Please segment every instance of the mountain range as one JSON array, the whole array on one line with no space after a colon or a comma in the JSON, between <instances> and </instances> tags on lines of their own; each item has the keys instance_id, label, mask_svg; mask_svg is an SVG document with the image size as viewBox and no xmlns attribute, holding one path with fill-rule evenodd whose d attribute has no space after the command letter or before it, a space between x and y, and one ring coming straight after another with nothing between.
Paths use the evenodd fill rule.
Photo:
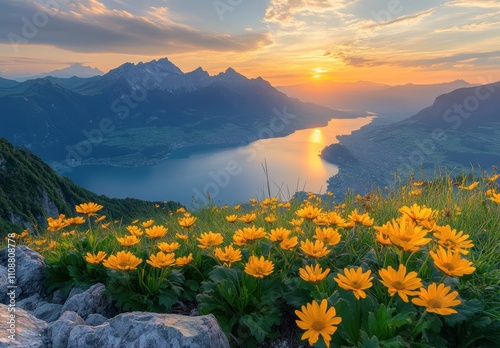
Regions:
<instances>
[{"instance_id":1,"label":"mountain range","mask_svg":"<svg viewBox=\"0 0 500 348\"><path fill-rule=\"evenodd\" d=\"M447 83L427 84L413 84L397 85L393 86L377 83L363 81L353 82L343 82L323 83L319 81L313 83L276 87L281 91L292 97L296 97L302 100L337 109L362 112L372 112L378 114L380 118L384 118L388 121L396 120L411 116L432 103L436 97L460 88L475 86L461 79Z\"/></svg>"},{"instance_id":2,"label":"mountain range","mask_svg":"<svg viewBox=\"0 0 500 348\"><path fill-rule=\"evenodd\" d=\"M104 75L85 78L64 78L50 77L34 79L19 83L6 80L0 80L0 113L2 121L0 135L17 145L27 147L54 166L72 166L84 163L103 163L132 166L149 164L169 156L178 149L194 146L231 146L245 144L257 139L287 135L298 129L324 125L332 118L348 118L352 115L288 97L261 78L249 79L230 68L212 77L201 68L185 73L165 58L145 63L126 63Z\"/></svg>"},{"instance_id":3,"label":"mountain range","mask_svg":"<svg viewBox=\"0 0 500 348\"><path fill-rule=\"evenodd\" d=\"M343 193L348 188L363 192L369 191L373 185L381 187L390 186L395 172L404 178L414 175L423 178L430 178L438 168L454 170L458 176L475 168L485 172L492 172L492 167L500 164L500 103L500 82L458 89L451 92L438 96L432 104L410 117L396 123L381 125L369 125L347 136L340 137L340 143L332 145L323 150L322 157L331 162L340 164L339 173L328 181L330 190Z\"/></svg>"},{"instance_id":4,"label":"mountain range","mask_svg":"<svg viewBox=\"0 0 500 348\"><path fill-rule=\"evenodd\" d=\"M68 78L75 77L86 78L105 74L100 69L82 65L81 63L72 63L68 67L47 72L28 77L18 77L14 79L17 81L23 81L30 80L38 78L50 77L61 78Z\"/></svg>"}]
</instances>

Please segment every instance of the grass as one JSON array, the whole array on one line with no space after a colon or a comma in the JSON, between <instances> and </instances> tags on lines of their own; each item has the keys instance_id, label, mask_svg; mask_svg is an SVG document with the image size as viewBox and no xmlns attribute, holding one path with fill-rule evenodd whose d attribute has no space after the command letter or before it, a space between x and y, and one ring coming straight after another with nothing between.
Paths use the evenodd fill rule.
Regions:
<instances>
[{"instance_id":1,"label":"grass","mask_svg":"<svg viewBox=\"0 0 500 348\"><path fill-rule=\"evenodd\" d=\"M157 204L148 214L133 221L98 221L98 211L91 215L80 225L72 225L35 235L25 232L12 237L40 252L46 259L49 290L62 289L67 293L73 286L88 287L97 282L103 282L120 311L143 310L162 312L183 312L183 308L197 307L201 314L214 313L233 346L262 346L286 334L292 342L306 344L301 338L304 332L317 333L329 326L317 311L304 331L295 325L298 311L324 299L342 321L332 327L336 332L327 334L309 342L315 346L396 347L493 347L500 339L500 204L491 199L498 188L497 180L472 174L454 178L443 172L429 181L412 180L398 183L397 188L374 191L364 196L350 194L342 201L337 201L331 192L320 196L310 192L303 200L297 197L285 202L273 197L232 206L206 205L191 213L179 208L176 212ZM432 255L441 246L461 245L457 238L447 241L439 239L440 228L448 225L458 233L462 231L474 247L465 247L459 259L468 264L468 270L461 276L446 274ZM390 296L388 289L381 281L380 270L405 265L408 271L416 272L421 283L406 303L398 294ZM425 297L424 290L434 283L444 284L460 303L449 306L455 314L443 315L433 312L433 307L416 305L412 299ZM365 285L365 298L355 296L360 292L347 289L338 281L347 270L359 269L373 279L358 280ZM118 270L127 259L114 264L109 261L121 251L125 251L140 264L131 270ZM307 267L316 265L329 273L313 283L298 274ZM136 244L126 248L117 239L131 234L126 226L136 226L141 233ZM158 239L147 237L154 225L164 227L169 230ZM96 253L106 252L105 262L91 263L86 255ZM313 252L302 245L307 241L315 242L320 239L326 242ZM160 242L180 244L159 255ZM389 231L385 224L400 217L397 231ZM219 257L228 245L233 247L232 257ZM405 238L414 236L423 230L420 242L408 242ZM340 240L320 236L320 232L340 235ZM413 218L403 218L402 210L417 212ZM265 264L253 263L251 256L264 257ZM477 188L466 189L472 182L478 182ZM238 216L234 223L227 220L230 215ZM382 244L384 233L390 244ZM272 272L264 272L271 262ZM322 251L326 255L310 256ZM165 256L164 264L158 263Z\"/></svg>"}]
</instances>

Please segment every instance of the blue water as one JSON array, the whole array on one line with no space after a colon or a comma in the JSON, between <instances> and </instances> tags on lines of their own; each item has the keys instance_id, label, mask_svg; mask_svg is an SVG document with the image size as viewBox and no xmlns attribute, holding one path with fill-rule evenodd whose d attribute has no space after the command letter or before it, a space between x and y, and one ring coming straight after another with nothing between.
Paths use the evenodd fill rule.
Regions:
<instances>
[{"instance_id":1,"label":"blue water","mask_svg":"<svg viewBox=\"0 0 500 348\"><path fill-rule=\"evenodd\" d=\"M172 200L191 206L195 203L206 203L208 194L212 201L218 204L233 204L253 198L260 199L267 196L268 189L266 184L269 179L271 194L288 200L296 191L311 191L317 193L325 193L327 179L339 172L337 167L322 160L319 156L320 151L330 144L338 142L336 136L350 133L369 123L374 117L361 117L354 119L332 119L327 126L296 131L289 136L278 138L262 139L241 147L218 149L192 153L184 158L174 158L165 160L153 166L127 168L102 165L87 165L74 168L72 172L64 174L78 184L96 193L118 198L132 197L147 200L161 201ZM264 172L267 163L267 176Z\"/></svg>"}]
</instances>

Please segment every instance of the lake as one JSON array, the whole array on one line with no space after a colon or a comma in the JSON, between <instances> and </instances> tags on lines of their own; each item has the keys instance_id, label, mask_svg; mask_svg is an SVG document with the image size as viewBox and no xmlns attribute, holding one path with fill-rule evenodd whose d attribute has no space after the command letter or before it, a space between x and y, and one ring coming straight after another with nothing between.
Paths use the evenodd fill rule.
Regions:
<instances>
[{"instance_id":1,"label":"lake","mask_svg":"<svg viewBox=\"0 0 500 348\"><path fill-rule=\"evenodd\" d=\"M73 168L73 172L65 174L78 184L96 193L116 198L130 197L154 201L174 200L189 206L206 203L208 194L211 200L217 204L235 204L253 198L261 199L267 196L268 190L267 181L272 195L288 200L296 191L311 191L317 193L326 193L326 180L338 172L338 167L320 159L319 154L324 147L338 142L336 136L349 134L372 121L373 115L351 119L331 119L327 126L301 130L284 137L257 140L245 146L194 152L182 158L175 156L152 166L128 168L103 165L86 165Z\"/></svg>"}]
</instances>

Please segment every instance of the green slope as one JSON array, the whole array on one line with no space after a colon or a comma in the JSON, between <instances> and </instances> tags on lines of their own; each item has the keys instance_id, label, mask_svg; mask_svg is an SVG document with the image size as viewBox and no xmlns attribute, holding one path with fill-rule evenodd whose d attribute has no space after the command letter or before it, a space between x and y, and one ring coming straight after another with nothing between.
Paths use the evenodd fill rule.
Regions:
<instances>
[{"instance_id":1,"label":"green slope","mask_svg":"<svg viewBox=\"0 0 500 348\"><path fill-rule=\"evenodd\" d=\"M105 196L95 194L75 184L65 177L61 177L39 158L27 150L15 147L4 139L0 137L0 238L12 231L18 231L27 226L45 225L46 217L55 215L59 213L74 214L74 205L91 201L104 205L104 213L113 219L119 219L146 214L154 209L155 203L134 199L112 199ZM166 205L167 209L176 209L182 205L169 201Z\"/></svg>"}]
</instances>

